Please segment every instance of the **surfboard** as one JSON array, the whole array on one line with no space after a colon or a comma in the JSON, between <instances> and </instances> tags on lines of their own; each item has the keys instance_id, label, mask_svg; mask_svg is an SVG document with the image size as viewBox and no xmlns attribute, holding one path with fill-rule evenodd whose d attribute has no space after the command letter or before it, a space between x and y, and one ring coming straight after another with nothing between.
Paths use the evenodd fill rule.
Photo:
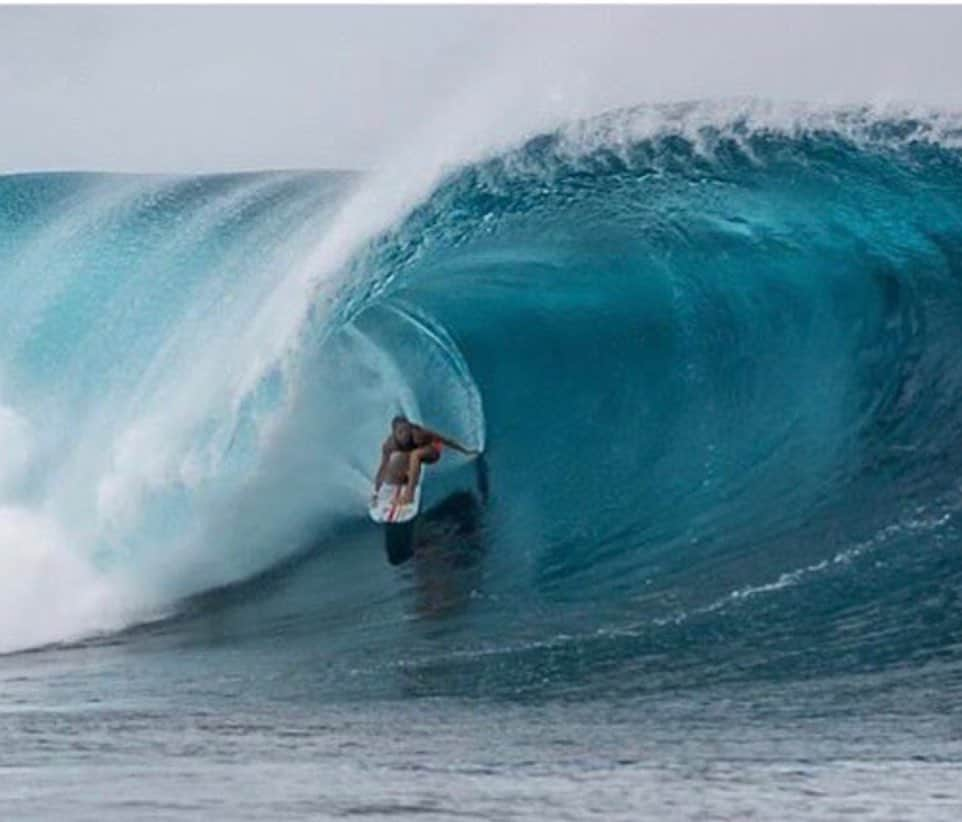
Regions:
<instances>
[{"instance_id":1,"label":"surfboard","mask_svg":"<svg viewBox=\"0 0 962 822\"><path fill-rule=\"evenodd\" d=\"M389 524L409 522L415 518L419 512L421 496L421 484L420 481L416 488L411 502L404 505L400 504L399 500L403 487L385 483L381 487L376 498L369 507L369 515L374 522L381 524Z\"/></svg>"}]
</instances>

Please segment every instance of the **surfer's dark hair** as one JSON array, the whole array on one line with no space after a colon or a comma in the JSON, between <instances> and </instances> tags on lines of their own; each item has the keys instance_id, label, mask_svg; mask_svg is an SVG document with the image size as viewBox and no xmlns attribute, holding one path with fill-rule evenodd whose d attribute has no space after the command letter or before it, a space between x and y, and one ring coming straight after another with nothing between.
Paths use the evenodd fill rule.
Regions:
<instances>
[{"instance_id":1,"label":"surfer's dark hair","mask_svg":"<svg viewBox=\"0 0 962 822\"><path fill-rule=\"evenodd\" d=\"M392 418L391 425L392 428L399 423L411 424L409 420L406 416L402 415L397 415Z\"/></svg>"}]
</instances>

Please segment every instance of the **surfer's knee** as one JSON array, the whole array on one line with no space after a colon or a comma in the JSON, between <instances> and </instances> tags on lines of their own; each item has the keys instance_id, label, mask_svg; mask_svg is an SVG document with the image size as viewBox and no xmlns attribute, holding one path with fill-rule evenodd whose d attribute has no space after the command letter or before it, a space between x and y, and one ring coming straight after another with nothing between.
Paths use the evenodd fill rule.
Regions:
<instances>
[{"instance_id":1,"label":"surfer's knee","mask_svg":"<svg viewBox=\"0 0 962 822\"><path fill-rule=\"evenodd\" d=\"M429 445L419 449L418 449L420 461L424 464L432 464L437 462L440 458L440 452L434 445Z\"/></svg>"},{"instance_id":2,"label":"surfer's knee","mask_svg":"<svg viewBox=\"0 0 962 822\"><path fill-rule=\"evenodd\" d=\"M427 445L418 448L412 453L412 457L417 459L420 464L431 464L439 460L440 454L436 448L432 445Z\"/></svg>"}]
</instances>

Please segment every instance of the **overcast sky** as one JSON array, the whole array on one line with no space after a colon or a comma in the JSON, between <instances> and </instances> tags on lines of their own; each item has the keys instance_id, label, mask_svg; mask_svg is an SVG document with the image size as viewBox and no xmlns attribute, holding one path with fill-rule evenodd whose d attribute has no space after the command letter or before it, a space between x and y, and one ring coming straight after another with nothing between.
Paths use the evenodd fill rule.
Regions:
<instances>
[{"instance_id":1,"label":"overcast sky","mask_svg":"<svg viewBox=\"0 0 962 822\"><path fill-rule=\"evenodd\" d=\"M247 168L362 168L388 161L394 149L429 131L458 131L460 139L486 140L493 134L516 136L561 119L643 102L743 96L815 102L914 102L962 108L962 7L915 8L867 7L558 7L376 7L0 8L0 171L64 169L207 171Z\"/></svg>"}]
</instances>

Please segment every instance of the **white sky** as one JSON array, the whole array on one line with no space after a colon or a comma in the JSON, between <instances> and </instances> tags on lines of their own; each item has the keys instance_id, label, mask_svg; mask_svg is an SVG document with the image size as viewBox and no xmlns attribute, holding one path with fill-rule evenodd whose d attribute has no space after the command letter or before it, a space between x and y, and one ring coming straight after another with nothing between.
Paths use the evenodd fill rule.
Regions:
<instances>
[{"instance_id":1,"label":"white sky","mask_svg":"<svg viewBox=\"0 0 962 822\"><path fill-rule=\"evenodd\" d=\"M388 161L396 147L432 130L435 141L447 128L484 141L492 134L520 134L567 117L652 101L747 96L814 102L913 102L962 108L962 7L488 7L0 7L0 171L66 169L197 171L279 167L358 168Z\"/></svg>"}]
</instances>

